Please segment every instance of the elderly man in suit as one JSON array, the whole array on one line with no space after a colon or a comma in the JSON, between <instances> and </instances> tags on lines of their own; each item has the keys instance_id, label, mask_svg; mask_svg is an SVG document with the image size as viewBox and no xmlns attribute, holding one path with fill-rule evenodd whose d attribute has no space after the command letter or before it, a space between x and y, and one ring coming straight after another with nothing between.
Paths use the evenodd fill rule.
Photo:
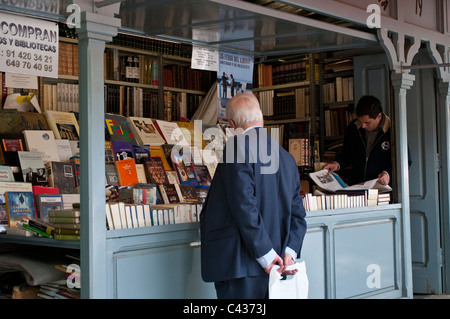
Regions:
<instances>
[{"instance_id":1,"label":"elderly man in suit","mask_svg":"<svg viewBox=\"0 0 450 319\"><path fill-rule=\"evenodd\" d=\"M243 93L234 97L227 103L226 110L227 116L233 129L240 133L229 139L224 150L223 157L217 168L200 217L201 229L201 255L202 277L205 282L214 282L218 298L264 299L268 297L268 288L269 274L273 266L279 264L279 273L294 274L298 270L286 270L287 266L293 264L299 258L306 229L305 212L300 194L300 180L297 166L293 157L268 135L263 127L263 118L258 99L251 93Z\"/></svg>"}]
</instances>

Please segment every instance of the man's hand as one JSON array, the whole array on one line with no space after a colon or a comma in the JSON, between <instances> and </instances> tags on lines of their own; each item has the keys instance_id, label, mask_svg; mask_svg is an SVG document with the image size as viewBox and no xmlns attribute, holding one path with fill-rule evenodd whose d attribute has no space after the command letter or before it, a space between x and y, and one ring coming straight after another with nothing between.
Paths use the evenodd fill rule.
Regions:
<instances>
[{"instance_id":1,"label":"man's hand","mask_svg":"<svg viewBox=\"0 0 450 319\"><path fill-rule=\"evenodd\" d=\"M265 269L264 267L264 271L268 274L270 274L270 272L273 266L278 264L280 267L277 271L281 274L284 269L284 263L282 258L278 255L277 254L275 258Z\"/></svg>"},{"instance_id":2,"label":"man's hand","mask_svg":"<svg viewBox=\"0 0 450 319\"><path fill-rule=\"evenodd\" d=\"M323 169L327 169L329 174L330 174L335 171L339 169L339 164L335 162L331 162L333 163L329 163L324 166Z\"/></svg>"},{"instance_id":3,"label":"man's hand","mask_svg":"<svg viewBox=\"0 0 450 319\"><path fill-rule=\"evenodd\" d=\"M284 265L284 269L282 273L288 275L294 275L297 271L298 273L298 269L288 270L286 270L287 266L295 264L295 260L293 259L291 255L287 254L286 253L283 257Z\"/></svg>"},{"instance_id":4,"label":"man's hand","mask_svg":"<svg viewBox=\"0 0 450 319\"><path fill-rule=\"evenodd\" d=\"M385 185L389 184L390 178L388 173L384 172L383 172L378 175L378 183L382 184L380 185Z\"/></svg>"}]
</instances>

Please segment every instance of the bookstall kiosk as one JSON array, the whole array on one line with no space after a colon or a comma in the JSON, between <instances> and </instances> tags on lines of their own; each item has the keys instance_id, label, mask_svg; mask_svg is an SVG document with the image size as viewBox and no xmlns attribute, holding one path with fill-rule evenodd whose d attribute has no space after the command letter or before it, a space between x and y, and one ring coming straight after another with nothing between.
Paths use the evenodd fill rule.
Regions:
<instances>
[{"instance_id":1,"label":"bookstall kiosk","mask_svg":"<svg viewBox=\"0 0 450 319\"><path fill-rule=\"evenodd\" d=\"M104 175L104 128L103 63L99 63L102 59L105 46L121 28L142 35L154 35L164 39L176 40L262 55L312 52L346 48L353 49L382 44L385 48L390 65L394 95L395 133L396 142L398 203L389 205L315 212L310 212L307 217L308 227L301 258L305 260L310 284L310 298L412 298L412 284L409 193L407 162L406 93L414 79L403 67L411 62L410 51L406 57L391 41L386 29L379 29L378 38L373 34L331 25L241 1L202 0L191 4L187 1L170 1L162 7L162 3L125 1L121 5L130 9L122 17L122 21L112 16L119 1L105 1L81 7L78 45L79 55L80 124L81 176L81 212L83 221L80 245L81 255L81 292L83 298L216 298L213 285L202 281L200 274L199 226L195 223L153 227L146 229L105 230ZM328 10L310 1L302 1L316 10L334 16L350 15L348 19L361 23L368 16L355 7L344 14L340 3L332 0ZM0 10L46 19L65 21L69 14L64 12L67 4L61 2L60 14L52 14L1 4ZM56 243L46 239L13 239L2 236L2 240L30 244L65 247L66 243ZM220 33L228 23L235 27L232 37L220 42ZM443 82L441 98L448 111L448 82ZM273 25L273 30L264 35L256 32L261 23ZM239 29L255 29L255 37L240 38ZM208 34L202 39L201 32L210 27L217 38L205 40ZM284 46L269 46L272 39L281 39ZM158 26L148 30L150 20ZM66 245L73 249L74 242ZM449 140L446 130L445 143ZM194 12L202 12L198 18ZM127 18L130 25L123 24ZM416 42L411 50L418 48Z\"/></svg>"}]
</instances>

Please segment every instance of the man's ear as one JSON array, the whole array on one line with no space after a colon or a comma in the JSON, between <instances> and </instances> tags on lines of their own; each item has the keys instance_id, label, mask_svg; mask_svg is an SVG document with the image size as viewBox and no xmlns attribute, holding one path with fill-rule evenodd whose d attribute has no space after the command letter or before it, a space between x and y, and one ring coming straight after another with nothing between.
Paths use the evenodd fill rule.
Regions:
<instances>
[{"instance_id":1,"label":"man's ear","mask_svg":"<svg viewBox=\"0 0 450 319\"><path fill-rule=\"evenodd\" d=\"M230 122L230 126L234 129L238 128L237 127L233 120L231 119L228 121Z\"/></svg>"}]
</instances>

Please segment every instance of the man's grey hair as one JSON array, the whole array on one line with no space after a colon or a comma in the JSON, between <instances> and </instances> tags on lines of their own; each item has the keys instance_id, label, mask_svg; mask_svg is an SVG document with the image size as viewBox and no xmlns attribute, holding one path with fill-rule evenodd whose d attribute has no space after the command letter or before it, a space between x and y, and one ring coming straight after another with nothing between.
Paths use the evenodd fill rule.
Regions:
<instances>
[{"instance_id":1,"label":"man's grey hair","mask_svg":"<svg viewBox=\"0 0 450 319\"><path fill-rule=\"evenodd\" d=\"M245 92L235 96L229 100L226 106L226 115L228 120L233 120L233 121L237 127L242 127L247 124L252 123L256 121L263 120L263 116L258 99L256 97L253 93L249 92Z\"/></svg>"}]
</instances>

